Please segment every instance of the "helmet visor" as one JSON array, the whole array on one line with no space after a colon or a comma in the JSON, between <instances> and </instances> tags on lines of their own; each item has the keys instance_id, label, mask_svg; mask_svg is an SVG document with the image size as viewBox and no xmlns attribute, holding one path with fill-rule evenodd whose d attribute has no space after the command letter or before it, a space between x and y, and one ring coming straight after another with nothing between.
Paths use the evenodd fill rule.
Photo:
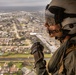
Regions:
<instances>
[{"instance_id":1,"label":"helmet visor","mask_svg":"<svg viewBox=\"0 0 76 75\"><path fill-rule=\"evenodd\" d=\"M55 25L55 18L54 20L55 15L52 13L48 11L50 10L45 10L45 20L47 25L52 26L50 25Z\"/></svg>"}]
</instances>

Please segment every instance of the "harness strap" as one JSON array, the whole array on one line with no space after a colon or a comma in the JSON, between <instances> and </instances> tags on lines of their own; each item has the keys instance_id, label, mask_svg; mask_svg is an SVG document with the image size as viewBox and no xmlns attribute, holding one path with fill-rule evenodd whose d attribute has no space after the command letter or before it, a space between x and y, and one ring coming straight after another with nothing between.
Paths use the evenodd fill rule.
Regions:
<instances>
[{"instance_id":1,"label":"harness strap","mask_svg":"<svg viewBox=\"0 0 76 75\"><path fill-rule=\"evenodd\" d=\"M63 72L64 68L63 55L62 55L61 59L58 65L60 65L59 72L58 70L59 74ZM68 48L65 54L66 56L71 52L75 50L76 50L76 44L75 46L73 45L69 48Z\"/></svg>"}]
</instances>

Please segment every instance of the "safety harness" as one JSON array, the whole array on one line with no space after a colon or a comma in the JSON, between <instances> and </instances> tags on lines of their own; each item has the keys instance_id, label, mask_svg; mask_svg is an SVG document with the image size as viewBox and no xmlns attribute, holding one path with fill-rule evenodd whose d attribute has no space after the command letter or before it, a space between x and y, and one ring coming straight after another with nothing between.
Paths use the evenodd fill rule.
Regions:
<instances>
[{"instance_id":1,"label":"safety harness","mask_svg":"<svg viewBox=\"0 0 76 75\"><path fill-rule=\"evenodd\" d=\"M72 47L73 49L73 45L75 45L76 47L76 37L74 37L68 40L63 44L62 45L53 55L50 61L49 62L48 67L48 71L51 73L55 73L58 69L60 74L64 69L65 71L64 67L64 63L63 60L66 55L72 51L73 51ZM69 46L71 45L71 49ZM70 50L68 49L70 48ZM74 51L75 50L76 50L75 48ZM60 65L61 64L63 65ZM58 67L59 66L61 67ZM65 73L65 75L66 75L66 74Z\"/></svg>"}]
</instances>

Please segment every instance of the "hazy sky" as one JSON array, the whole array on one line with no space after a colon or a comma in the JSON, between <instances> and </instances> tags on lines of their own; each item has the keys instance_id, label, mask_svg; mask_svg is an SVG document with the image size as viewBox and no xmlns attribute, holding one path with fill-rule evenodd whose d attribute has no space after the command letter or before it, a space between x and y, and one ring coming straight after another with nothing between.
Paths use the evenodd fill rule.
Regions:
<instances>
[{"instance_id":1,"label":"hazy sky","mask_svg":"<svg viewBox=\"0 0 76 75\"><path fill-rule=\"evenodd\" d=\"M44 6L48 4L51 0L0 0L0 6Z\"/></svg>"}]
</instances>

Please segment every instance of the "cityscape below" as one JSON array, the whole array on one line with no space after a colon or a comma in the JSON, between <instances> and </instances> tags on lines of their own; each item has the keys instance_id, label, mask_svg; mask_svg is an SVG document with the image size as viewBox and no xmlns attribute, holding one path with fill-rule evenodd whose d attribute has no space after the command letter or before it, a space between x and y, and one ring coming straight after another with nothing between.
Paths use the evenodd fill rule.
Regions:
<instances>
[{"instance_id":1,"label":"cityscape below","mask_svg":"<svg viewBox=\"0 0 76 75\"><path fill-rule=\"evenodd\" d=\"M3 75L10 75L8 74L15 75L37 75L35 74L34 65L34 61L33 57L30 53L31 50L30 49L33 43L38 42L36 41L40 41L43 45L44 47L45 59L48 60L49 60L51 56L51 51L53 52L58 48L60 43L53 38L50 38L48 34L47 33L45 26L44 28L45 18L44 11L44 7L32 7L34 8L30 7L26 8L27 7L0 7L0 74ZM49 45L51 49L47 48ZM47 41L44 41L45 40Z\"/></svg>"}]
</instances>

